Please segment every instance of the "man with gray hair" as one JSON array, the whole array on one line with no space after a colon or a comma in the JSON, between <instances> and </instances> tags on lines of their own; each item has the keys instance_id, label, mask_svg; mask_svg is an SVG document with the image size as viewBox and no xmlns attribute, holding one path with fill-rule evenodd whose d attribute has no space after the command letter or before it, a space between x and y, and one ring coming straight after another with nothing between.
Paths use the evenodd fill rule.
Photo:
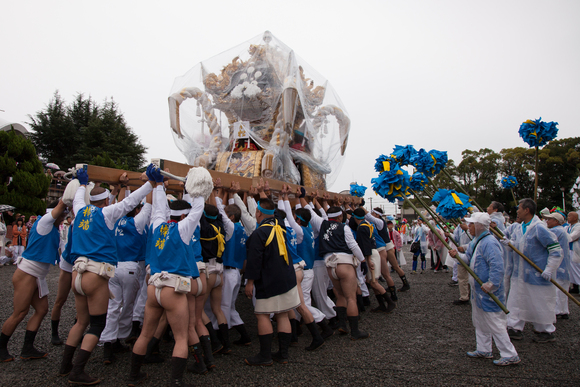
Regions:
<instances>
[{"instance_id":1,"label":"man with gray hair","mask_svg":"<svg viewBox=\"0 0 580 387\"><path fill-rule=\"evenodd\" d=\"M489 229L491 218L487 213L478 212L466 219L471 234L475 237L470 244L465 254L459 253L455 250L448 251L452 257L461 259L470 265L470 267L483 282L483 286L476 285L473 277L469 278L471 289L472 319L476 333L476 351L467 352L467 356L474 358L492 358L492 338L500 352L501 359L492 361L495 365L502 366L517 364L521 361L507 333L507 317L490 296L489 293L493 293L501 302L505 302L504 281L504 269L501 244L490 234Z\"/></svg>"},{"instance_id":2,"label":"man with gray hair","mask_svg":"<svg viewBox=\"0 0 580 387\"><path fill-rule=\"evenodd\" d=\"M559 267L562 260L562 250L557 238L535 214L536 210L536 203L531 199L527 198L520 201L517 212L518 217L521 221L521 226L513 229L510 236L511 242L514 246L537 265L543 272L539 273L522 258L513 254L513 268L511 272L509 297L508 298L507 307L510 311L508 318L508 332L511 339L518 340L524 339L522 331L526 322L533 323L536 334L533 340L539 343L555 341L554 335L556 318L555 313L557 290L550 280Z\"/></svg>"}]
</instances>

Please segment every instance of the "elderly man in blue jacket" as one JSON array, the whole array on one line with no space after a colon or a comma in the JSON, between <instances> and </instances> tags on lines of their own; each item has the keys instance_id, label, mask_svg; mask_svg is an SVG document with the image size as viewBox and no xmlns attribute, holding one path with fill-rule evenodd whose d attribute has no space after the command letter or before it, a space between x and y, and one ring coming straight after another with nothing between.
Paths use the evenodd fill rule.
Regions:
<instances>
[{"instance_id":1,"label":"elderly man in blue jacket","mask_svg":"<svg viewBox=\"0 0 580 387\"><path fill-rule=\"evenodd\" d=\"M474 237L464 255L452 249L449 253L452 257L461 259L468 264L483 283L481 287L474 282L474 278L470 276L472 313L472 319L476 333L476 351L466 353L470 358L492 358L492 338L500 352L501 359L493 361L495 365L502 366L517 364L521 361L507 333L507 317L490 296L489 293L493 293L501 302L505 302L504 279L504 268L501 244L490 234L489 229L491 218L487 213L474 213L471 217L466 219L469 225L469 231Z\"/></svg>"}]
</instances>

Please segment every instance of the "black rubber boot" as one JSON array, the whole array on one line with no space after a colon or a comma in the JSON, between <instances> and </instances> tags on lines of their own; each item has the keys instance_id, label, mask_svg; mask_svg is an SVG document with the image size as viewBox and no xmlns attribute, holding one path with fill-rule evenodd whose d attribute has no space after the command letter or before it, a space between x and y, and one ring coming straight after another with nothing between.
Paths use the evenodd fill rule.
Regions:
<instances>
[{"instance_id":1,"label":"black rubber boot","mask_svg":"<svg viewBox=\"0 0 580 387\"><path fill-rule=\"evenodd\" d=\"M194 362L188 365L187 369L191 372L200 375L205 375L208 371L207 367L203 359L203 351L201 347L200 343L198 343L190 346L189 347L190 358L191 357L193 358Z\"/></svg>"},{"instance_id":2,"label":"black rubber boot","mask_svg":"<svg viewBox=\"0 0 580 387\"><path fill-rule=\"evenodd\" d=\"M410 288L409 282L408 281L406 277L406 275L402 275L404 276L400 276L401 279L403 283L403 286L397 290L399 290L399 292L403 292L409 290Z\"/></svg>"},{"instance_id":3,"label":"black rubber boot","mask_svg":"<svg viewBox=\"0 0 580 387\"><path fill-rule=\"evenodd\" d=\"M339 328L339 321L337 316L336 316L329 319L329 325L331 329L335 330Z\"/></svg>"},{"instance_id":4,"label":"black rubber boot","mask_svg":"<svg viewBox=\"0 0 580 387\"><path fill-rule=\"evenodd\" d=\"M387 292L386 292L382 295L383 299L387 302L387 308L386 313L388 313L392 312L392 310L396 308L396 304L391 298Z\"/></svg>"},{"instance_id":5,"label":"black rubber boot","mask_svg":"<svg viewBox=\"0 0 580 387\"><path fill-rule=\"evenodd\" d=\"M338 331L342 334L348 334L349 332L348 328L347 327L347 311L346 307L336 307L337 316L338 320Z\"/></svg>"},{"instance_id":6,"label":"black rubber boot","mask_svg":"<svg viewBox=\"0 0 580 387\"><path fill-rule=\"evenodd\" d=\"M130 373L128 381L128 387L134 387L138 385L148 377L147 373L139 371L146 355L138 355L132 352Z\"/></svg>"},{"instance_id":7,"label":"black rubber boot","mask_svg":"<svg viewBox=\"0 0 580 387\"><path fill-rule=\"evenodd\" d=\"M375 295L379 305L378 306L378 307L371 310L371 312L376 313L383 312L387 312L387 308L385 304L385 299L384 301L383 295Z\"/></svg>"},{"instance_id":8,"label":"black rubber boot","mask_svg":"<svg viewBox=\"0 0 580 387\"><path fill-rule=\"evenodd\" d=\"M132 321L132 327L131 331L129 335L125 340L126 345L127 344L133 344L138 338L140 334L141 328L140 329L141 324L140 321Z\"/></svg>"},{"instance_id":9,"label":"black rubber boot","mask_svg":"<svg viewBox=\"0 0 580 387\"><path fill-rule=\"evenodd\" d=\"M147 364L151 364L164 362L164 358L160 354L159 348L159 344L161 340L155 337L153 337L148 344L146 354L143 363Z\"/></svg>"},{"instance_id":10,"label":"black rubber boot","mask_svg":"<svg viewBox=\"0 0 580 387\"><path fill-rule=\"evenodd\" d=\"M60 320L51 320L51 329L52 333L51 338L51 343L54 345L62 345L63 343L59 336L58 329Z\"/></svg>"},{"instance_id":11,"label":"black rubber boot","mask_svg":"<svg viewBox=\"0 0 580 387\"><path fill-rule=\"evenodd\" d=\"M366 310L365 309L363 302L363 298L362 295L357 294L356 296L357 306L359 313L359 315Z\"/></svg>"},{"instance_id":12,"label":"black rubber boot","mask_svg":"<svg viewBox=\"0 0 580 387\"><path fill-rule=\"evenodd\" d=\"M371 305L370 296L363 296L363 304L366 308L366 306L370 306Z\"/></svg>"},{"instance_id":13,"label":"black rubber boot","mask_svg":"<svg viewBox=\"0 0 580 387\"><path fill-rule=\"evenodd\" d=\"M365 339L369 337L369 333L362 331L359 330L358 325L359 321L358 316L348 316L348 319L351 331L351 340L354 340Z\"/></svg>"},{"instance_id":14,"label":"black rubber boot","mask_svg":"<svg viewBox=\"0 0 580 387\"><path fill-rule=\"evenodd\" d=\"M322 338L326 340L327 338L331 337L334 333L333 329L330 327L327 319L323 319L323 320L316 324L322 329L322 333L321 334Z\"/></svg>"},{"instance_id":15,"label":"black rubber boot","mask_svg":"<svg viewBox=\"0 0 580 387\"><path fill-rule=\"evenodd\" d=\"M311 343L308 347L304 348L308 351L311 351L316 349L320 347L324 344L324 340L319 331L318 328L314 322L307 324L306 325L311 334L313 339Z\"/></svg>"},{"instance_id":16,"label":"black rubber boot","mask_svg":"<svg viewBox=\"0 0 580 387\"><path fill-rule=\"evenodd\" d=\"M229 330L228 325L229 324L226 323L218 325L219 331L221 335L221 342L223 346L223 347L220 351L221 354L227 354L231 353L231 345L229 339Z\"/></svg>"},{"instance_id":17,"label":"black rubber boot","mask_svg":"<svg viewBox=\"0 0 580 387\"><path fill-rule=\"evenodd\" d=\"M398 300L397 291L395 287L396 286L389 286L388 289L389 294L390 292L390 297L393 301L397 301Z\"/></svg>"},{"instance_id":18,"label":"black rubber boot","mask_svg":"<svg viewBox=\"0 0 580 387\"><path fill-rule=\"evenodd\" d=\"M113 343L109 342L105 342L103 348L103 362L105 365L109 365L113 363L116 359L113 352Z\"/></svg>"},{"instance_id":19,"label":"black rubber boot","mask_svg":"<svg viewBox=\"0 0 580 387\"><path fill-rule=\"evenodd\" d=\"M183 376L187 363L187 358L172 357L171 364L172 369L171 373L171 377L169 385L171 387L193 387L193 386L183 381Z\"/></svg>"},{"instance_id":20,"label":"black rubber boot","mask_svg":"<svg viewBox=\"0 0 580 387\"><path fill-rule=\"evenodd\" d=\"M260 343L260 352L256 356L247 358L245 360L246 364L254 366L271 366L273 363L272 358L271 349L273 334L272 333L265 335L258 335Z\"/></svg>"},{"instance_id":21,"label":"black rubber boot","mask_svg":"<svg viewBox=\"0 0 580 387\"><path fill-rule=\"evenodd\" d=\"M82 385L94 385L100 383L100 379L89 376L84 370L86 364L91 356L91 352L79 349L75 358L72 369L68 377L69 384Z\"/></svg>"},{"instance_id":22,"label":"black rubber boot","mask_svg":"<svg viewBox=\"0 0 580 387\"><path fill-rule=\"evenodd\" d=\"M65 376L69 374L71 372L73 365L72 361L73 361L74 354L76 350L76 347L70 346L65 344L61 366L59 371L59 375L61 376Z\"/></svg>"},{"instance_id":23,"label":"black rubber boot","mask_svg":"<svg viewBox=\"0 0 580 387\"><path fill-rule=\"evenodd\" d=\"M214 361L213 353L211 343L210 337L206 335L204 336L200 336L200 344L203 351L204 357L204 361L207 368L209 370L216 367Z\"/></svg>"},{"instance_id":24,"label":"black rubber boot","mask_svg":"<svg viewBox=\"0 0 580 387\"><path fill-rule=\"evenodd\" d=\"M209 322L209 323L205 325L209 333L209 335L211 342L212 350L213 354L217 353L219 351L223 348L223 346L216 333L211 322Z\"/></svg>"},{"instance_id":25,"label":"black rubber boot","mask_svg":"<svg viewBox=\"0 0 580 387\"><path fill-rule=\"evenodd\" d=\"M272 359L281 364L287 364L289 359L288 351L290 344L291 337L291 333L279 332L278 333L279 351L272 354Z\"/></svg>"},{"instance_id":26,"label":"black rubber boot","mask_svg":"<svg viewBox=\"0 0 580 387\"><path fill-rule=\"evenodd\" d=\"M34 342L37 332L33 331L26 330L25 335L24 342L20 357L25 360L34 359L38 359L46 357L49 353L37 350L34 346Z\"/></svg>"},{"instance_id":27,"label":"black rubber boot","mask_svg":"<svg viewBox=\"0 0 580 387\"><path fill-rule=\"evenodd\" d=\"M0 333L0 362L8 362L14 360L14 357L9 354L7 347L8 342L11 336L5 335L4 333Z\"/></svg>"},{"instance_id":28,"label":"black rubber boot","mask_svg":"<svg viewBox=\"0 0 580 387\"><path fill-rule=\"evenodd\" d=\"M244 324L240 324L233 327L240 335L240 339L233 342L233 344L242 346L246 346L251 345L251 339L246 330Z\"/></svg>"},{"instance_id":29,"label":"black rubber boot","mask_svg":"<svg viewBox=\"0 0 580 387\"><path fill-rule=\"evenodd\" d=\"M112 343L112 347L113 353L123 353L131 351L129 350L131 349L127 346L122 344L120 340L118 338L116 341Z\"/></svg>"},{"instance_id":30,"label":"black rubber boot","mask_svg":"<svg viewBox=\"0 0 580 387\"><path fill-rule=\"evenodd\" d=\"M298 344L297 325L298 321L295 319L290 319L291 329L291 336L290 345L295 346L299 345Z\"/></svg>"}]
</instances>

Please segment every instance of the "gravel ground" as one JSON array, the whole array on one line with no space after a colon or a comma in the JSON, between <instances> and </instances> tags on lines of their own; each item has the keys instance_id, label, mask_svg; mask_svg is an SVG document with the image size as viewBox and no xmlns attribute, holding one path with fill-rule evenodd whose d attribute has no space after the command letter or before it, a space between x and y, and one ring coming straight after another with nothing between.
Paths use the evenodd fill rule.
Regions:
<instances>
[{"instance_id":1,"label":"gravel ground","mask_svg":"<svg viewBox=\"0 0 580 387\"><path fill-rule=\"evenodd\" d=\"M524 331L525 339L514 343L522 361L518 366L495 367L490 360L467 358L465 352L475 349L475 337L469 305L455 306L451 302L458 298L458 289L447 285L452 275L428 270L425 274L408 275L412 289L400 295L397 309L391 315L363 313L360 326L371 334L369 339L356 342L349 340L348 336L333 336L317 352L306 352L301 348L309 344L310 336L306 329L300 340L300 347L290 348L290 363L286 365L275 364L271 367L249 367L242 361L245 357L253 355L259 350L256 326L249 300L239 296L237 307L253 338L251 347L235 347L231 355L217 355L217 368L205 376L186 374L186 381L198 385L294 385L298 386L375 385L387 386L418 385L531 386L580 386L580 309L570 302L570 320L558 320L555 343L537 344L532 341L533 333L529 324ZM16 361L0 364L0 386L68 386L66 377L57 376L63 348L50 345L50 312L42 325L35 344L40 349L46 349L50 352L46 359L24 361L18 358L23 341L26 319L17 329L9 344L10 353L18 357ZM87 367L89 374L102 378L101 386L122 386L129 372L130 353L117 355L117 362L109 366L102 365L102 347L97 347ZM15 266L0 267L0 297L3 301L0 316L2 322L11 314L13 290L11 280ZM150 376L142 386L164 386L170 374L169 361L161 364L143 366ZM74 320L74 298L72 294L64 308L61 323L61 337L65 337ZM48 277L50 292L48 304L53 305L58 279L58 267L53 267ZM170 357L171 346L165 342L161 348L164 355ZM409 263L405 268L409 273L411 259L406 245L406 256ZM233 341L239 336L232 330L230 335ZM494 358L498 358L500 353L494 348ZM377 301L372 297L373 308ZM400 279L394 281L400 287Z\"/></svg>"}]
</instances>

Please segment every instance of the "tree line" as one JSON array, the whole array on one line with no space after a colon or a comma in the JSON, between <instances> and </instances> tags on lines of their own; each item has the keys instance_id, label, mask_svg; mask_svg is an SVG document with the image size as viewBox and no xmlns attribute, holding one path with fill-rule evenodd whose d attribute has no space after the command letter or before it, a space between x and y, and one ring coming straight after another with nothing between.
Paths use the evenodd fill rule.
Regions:
<instances>
[{"instance_id":1,"label":"tree line","mask_svg":"<svg viewBox=\"0 0 580 387\"><path fill-rule=\"evenodd\" d=\"M457 165L450 159L447 170L467 191L481 206L487 206L493 201L500 201L511 214L515 216L515 204L511 191L502 187L500 182L502 177L513 176L517 178L518 184L513 190L517 200L525 198L533 198L534 182L535 148L518 147L501 149L498 153L488 148L477 150L463 150L461 162ZM555 139L539 150L538 187L538 210L546 207L551 208L555 206L563 207L562 188L564 192L566 209L571 211L572 197L570 191L580 173L580 137L570 137L572 138ZM439 174L434 181L439 188L455 188L452 182L443 174Z\"/></svg>"}]
</instances>

